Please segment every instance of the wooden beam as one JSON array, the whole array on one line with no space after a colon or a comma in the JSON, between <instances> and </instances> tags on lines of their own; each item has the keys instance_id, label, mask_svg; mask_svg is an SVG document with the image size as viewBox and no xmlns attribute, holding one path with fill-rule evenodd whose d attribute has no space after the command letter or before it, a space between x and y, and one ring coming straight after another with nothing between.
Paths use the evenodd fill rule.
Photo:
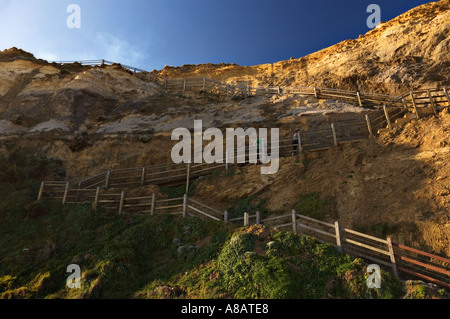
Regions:
<instances>
[{"instance_id":1,"label":"wooden beam","mask_svg":"<svg viewBox=\"0 0 450 319\"><path fill-rule=\"evenodd\" d=\"M144 167L142 168L141 179L141 186L144 186L145 184L145 180L146 168Z\"/></svg>"},{"instance_id":2,"label":"wooden beam","mask_svg":"<svg viewBox=\"0 0 450 319\"><path fill-rule=\"evenodd\" d=\"M38 195L37 201L40 201L42 197L45 185L45 183L46 182L42 181L40 187Z\"/></svg>"},{"instance_id":3,"label":"wooden beam","mask_svg":"<svg viewBox=\"0 0 450 319\"><path fill-rule=\"evenodd\" d=\"M298 145L299 155L302 153L302 147L301 134L299 129L297 132Z\"/></svg>"},{"instance_id":4,"label":"wooden beam","mask_svg":"<svg viewBox=\"0 0 450 319\"><path fill-rule=\"evenodd\" d=\"M343 253L342 241L341 240L341 235L339 223L338 221L335 221L335 226L336 244L338 249L340 253Z\"/></svg>"},{"instance_id":5,"label":"wooden beam","mask_svg":"<svg viewBox=\"0 0 450 319\"><path fill-rule=\"evenodd\" d=\"M331 123L331 126L333 137L334 146L337 146L338 144L336 132L335 128L335 124L333 123Z\"/></svg>"},{"instance_id":6,"label":"wooden beam","mask_svg":"<svg viewBox=\"0 0 450 319\"><path fill-rule=\"evenodd\" d=\"M186 182L186 184L185 194L188 194L189 192L190 173L191 169L191 165L190 160L187 164Z\"/></svg>"},{"instance_id":7,"label":"wooden beam","mask_svg":"<svg viewBox=\"0 0 450 319\"><path fill-rule=\"evenodd\" d=\"M183 218L186 217L187 207L187 194L184 194L183 199L183 207L182 216Z\"/></svg>"},{"instance_id":8,"label":"wooden beam","mask_svg":"<svg viewBox=\"0 0 450 319\"><path fill-rule=\"evenodd\" d=\"M120 196L119 209L119 215L122 214L123 210L124 201L125 197L125 193L126 192L122 191Z\"/></svg>"},{"instance_id":9,"label":"wooden beam","mask_svg":"<svg viewBox=\"0 0 450 319\"><path fill-rule=\"evenodd\" d=\"M292 212L292 223L293 231L296 235L298 233L297 224L297 215L295 209L293 209Z\"/></svg>"},{"instance_id":10,"label":"wooden beam","mask_svg":"<svg viewBox=\"0 0 450 319\"><path fill-rule=\"evenodd\" d=\"M357 95L358 103L361 108L363 106L360 94L360 93L358 90Z\"/></svg>"},{"instance_id":11,"label":"wooden beam","mask_svg":"<svg viewBox=\"0 0 450 319\"><path fill-rule=\"evenodd\" d=\"M393 269L394 276L398 278L398 271L395 256L392 241L390 236L388 236L387 239L388 248L391 262L392 266L392 271Z\"/></svg>"},{"instance_id":12,"label":"wooden beam","mask_svg":"<svg viewBox=\"0 0 450 319\"><path fill-rule=\"evenodd\" d=\"M92 208L96 211L97 209L99 197L100 189L100 187L97 187L96 190L96 192L93 204L92 203Z\"/></svg>"},{"instance_id":13,"label":"wooden beam","mask_svg":"<svg viewBox=\"0 0 450 319\"><path fill-rule=\"evenodd\" d=\"M69 182L67 182L65 186L65 188L62 204L64 205L66 203L68 194L69 186Z\"/></svg>"},{"instance_id":14,"label":"wooden beam","mask_svg":"<svg viewBox=\"0 0 450 319\"><path fill-rule=\"evenodd\" d=\"M433 98L429 89L427 91L428 98L429 96L430 104L431 106L436 117L437 116L438 116L437 110L436 109L435 104L433 100Z\"/></svg>"},{"instance_id":15,"label":"wooden beam","mask_svg":"<svg viewBox=\"0 0 450 319\"><path fill-rule=\"evenodd\" d=\"M105 184L105 188L108 189L109 187L109 183L111 172L112 171L108 170L106 175Z\"/></svg>"},{"instance_id":16,"label":"wooden beam","mask_svg":"<svg viewBox=\"0 0 450 319\"><path fill-rule=\"evenodd\" d=\"M386 105L383 105L383 108L384 112L387 122L389 130L392 130L392 125L390 119L389 114L387 110Z\"/></svg>"},{"instance_id":17,"label":"wooden beam","mask_svg":"<svg viewBox=\"0 0 450 319\"><path fill-rule=\"evenodd\" d=\"M151 215L153 215L155 211L156 199L156 194L154 193L152 193L151 211L151 213L150 211Z\"/></svg>"},{"instance_id":18,"label":"wooden beam","mask_svg":"<svg viewBox=\"0 0 450 319\"><path fill-rule=\"evenodd\" d=\"M416 113L416 118L419 119L420 117L420 115L419 115L416 103L414 96L414 92L412 90L410 93L410 97L411 97L415 113Z\"/></svg>"},{"instance_id":19,"label":"wooden beam","mask_svg":"<svg viewBox=\"0 0 450 319\"><path fill-rule=\"evenodd\" d=\"M450 97L446 87L444 87L443 90L446 96L448 103L449 108L450 106Z\"/></svg>"},{"instance_id":20,"label":"wooden beam","mask_svg":"<svg viewBox=\"0 0 450 319\"><path fill-rule=\"evenodd\" d=\"M365 117L369 133L370 138L374 137L373 136L373 133L371 124L370 119L368 114L366 114Z\"/></svg>"}]
</instances>

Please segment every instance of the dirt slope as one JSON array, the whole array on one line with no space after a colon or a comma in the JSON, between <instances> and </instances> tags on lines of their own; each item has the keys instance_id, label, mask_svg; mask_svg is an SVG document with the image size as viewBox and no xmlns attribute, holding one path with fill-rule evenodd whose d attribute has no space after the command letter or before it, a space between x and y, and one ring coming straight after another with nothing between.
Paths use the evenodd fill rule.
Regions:
<instances>
[{"instance_id":1,"label":"dirt slope","mask_svg":"<svg viewBox=\"0 0 450 319\"><path fill-rule=\"evenodd\" d=\"M294 157L282 159L279 172L275 175L264 176L259 174L259 167L238 167L232 177L219 177L202 181L196 186L196 195L201 200L225 210L239 199L254 196L253 203L263 202L265 207L274 214L290 212L300 201L301 197L307 194L317 193L323 201L331 199L333 204L324 218L331 222L339 220L344 227L363 230L381 236L393 234L396 240L416 247L426 248L450 256L450 166L448 162L450 155L450 114L445 110L438 118L419 119L389 133L382 133L377 139L345 145L328 151L304 153L300 159Z\"/></svg>"}]
</instances>

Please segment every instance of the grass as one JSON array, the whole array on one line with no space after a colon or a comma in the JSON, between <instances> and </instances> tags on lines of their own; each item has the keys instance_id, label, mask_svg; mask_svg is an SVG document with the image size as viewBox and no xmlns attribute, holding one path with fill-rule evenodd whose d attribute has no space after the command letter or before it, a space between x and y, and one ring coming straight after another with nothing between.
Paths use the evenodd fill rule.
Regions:
<instances>
[{"instance_id":1,"label":"grass","mask_svg":"<svg viewBox=\"0 0 450 319\"><path fill-rule=\"evenodd\" d=\"M387 273L383 275L384 284L380 290L368 290L365 281L364 262L339 253L334 246L322 244L308 237L299 237L289 232L270 231L261 226L242 228L220 222L195 218L180 218L169 214L147 215L122 215L99 208L95 212L89 204L67 205L49 201L35 201L40 179L44 177L61 173L61 165L52 160L30 156L23 150L17 150L11 154L0 158L0 163L14 178L14 182L9 182L4 174L0 183L0 298L40 298L55 299L84 298L279 298L322 298L328 295L347 298L396 298L399 294L398 281ZM264 203L253 197L245 197L229 209L234 215L257 210L264 212ZM81 267L81 289L66 288L67 268L71 263ZM315 195L303 199L303 203L311 203L311 208L323 208L323 201ZM168 195L178 197L184 190L184 186L167 188Z\"/></svg>"},{"instance_id":2,"label":"grass","mask_svg":"<svg viewBox=\"0 0 450 319\"><path fill-rule=\"evenodd\" d=\"M295 205L295 209L298 214L311 217L320 220L324 221L329 220L337 220L337 213L334 200L330 198L321 198L320 194L316 193L309 193L301 196L299 202Z\"/></svg>"},{"instance_id":3,"label":"grass","mask_svg":"<svg viewBox=\"0 0 450 319\"><path fill-rule=\"evenodd\" d=\"M169 281L155 281L147 286L137 295L147 298L221 298L248 299L317 299L331 296L342 298L397 298L403 293L399 281L388 273L382 272L382 287L378 289L369 289L366 284L366 264L360 259L356 259L339 253L334 246L320 243L308 237L299 237L289 232L275 231L269 234L261 226L239 230L233 233L223 246L217 258L188 272L174 276Z\"/></svg>"}]
</instances>

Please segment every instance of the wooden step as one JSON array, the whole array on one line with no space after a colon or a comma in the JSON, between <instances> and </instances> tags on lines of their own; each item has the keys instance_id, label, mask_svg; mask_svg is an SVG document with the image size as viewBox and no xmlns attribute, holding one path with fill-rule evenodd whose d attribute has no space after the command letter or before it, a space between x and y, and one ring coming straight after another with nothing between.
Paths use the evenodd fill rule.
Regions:
<instances>
[{"instance_id":1,"label":"wooden step","mask_svg":"<svg viewBox=\"0 0 450 319\"><path fill-rule=\"evenodd\" d=\"M409 121L413 119L416 119L417 117L418 116L414 113L408 113L404 115L404 119L407 119Z\"/></svg>"},{"instance_id":2,"label":"wooden step","mask_svg":"<svg viewBox=\"0 0 450 319\"><path fill-rule=\"evenodd\" d=\"M411 119L403 117L404 118L400 118L396 119L395 123L393 123L393 126L401 126L411 121ZM414 117L416 117L415 114L414 115L413 113Z\"/></svg>"},{"instance_id":3,"label":"wooden step","mask_svg":"<svg viewBox=\"0 0 450 319\"><path fill-rule=\"evenodd\" d=\"M432 107L422 107L418 109L419 114L420 116L425 115L433 115L434 113L434 111Z\"/></svg>"}]
</instances>

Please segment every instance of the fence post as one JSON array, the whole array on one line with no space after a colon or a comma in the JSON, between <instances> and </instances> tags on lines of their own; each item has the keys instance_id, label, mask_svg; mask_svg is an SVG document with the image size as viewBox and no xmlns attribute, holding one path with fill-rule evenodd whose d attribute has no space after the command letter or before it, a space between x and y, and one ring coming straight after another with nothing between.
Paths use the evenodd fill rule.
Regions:
<instances>
[{"instance_id":1,"label":"fence post","mask_svg":"<svg viewBox=\"0 0 450 319\"><path fill-rule=\"evenodd\" d=\"M335 125L334 123L331 123L331 126L333 137L334 146L337 146L338 145L337 138L336 134Z\"/></svg>"},{"instance_id":2,"label":"fence post","mask_svg":"<svg viewBox=\"0 0 450 319\"><path fill-rule=\"evenodd\" d=\"M318 93L316 87L314 87L314 95L317 100L318 97Z\"/></svg>"},{"instance_id":3,"label":"fence post","mask_svg":"<svg viewBox=\"0 0 450 319\"><path fill-rule=\"evenodd\" d=\"M111 172L109 169L107 172L105 183L105 188L108 189L109 187L109 181Z\"/></svg>"},{"instance_id":4,"label":"fence post","mask_svg":"<svg viewBox=\"0 0 450 319\"><path fill-rule=\"evenodd\" d=\"M76 196L76 201L78 204L79 198L79 191L81 187L81 181L79 181L78 184Z\"/></svg>"},{"instance_id":5,"label":"fence post","mask_svg":"<svg viewBox=\"0 0 450 319\"><path fill-rule=\"evenodd\" d=\"M224 212L224 222L228 222L229 220L228 212L226 209Z\"/></svg>"},{"instance_id":6,"label":"fence post","mask_svg":"<svg viewBox=\"0 0 450 319\"><path fill-rule=\"evenodd\" d=\"M372 125L371 127L370 119L368 114L366 114L365 117L369 133L370 138L374 137L373 136Z\"/></svg>"},{"instance_id":7,"label":"fence post","mask_svg":"<svg viewBox=\"0 0 450 319\"><path fill-rule=\"evenodd\" d=\"M408 107L406 102L404 98L401 99L402 103L404 109L407 110Z\"/></svg>"},{"instance_id":8,"label":"fence post","mask_svg":"<svg viewBox=\"0 0 450 319\"><path fill-rule=\"evenodd\" d=\"M141 182L141 186L144 186L145 184L145 179L146 169L144 166L142 169Z\"/></svg>"},{"instance_id":9,"label":"fence post","mask_svg":"<svg viewBox=\"0 0 450 319\"><path fill-rule=\"evenodd\" d=\"M244 214L244 226L248 226L249 224L249 215L246 211Z\"/></svg>"},{"instance_id":10,"label":"fence post","mask_svg":"<svg viewBox=\"0 0 450 319\"><path fill-rule=\"evenodd\" d=\"M259 225L261 224L260 211L256 211L256 224Z\"/></svg>"},{"instance_id":11,"label":"fence post","mask_svg":"<svg viewBox=\"0 0 450 319\"><path fill-rule=\"evenodd\" d=\"M187 173L186 182L186 188L185 193L188 194L189 190L190 174L191 167L189 166L191 166L190 161L187 164L187 171L186 175Z\"/></svg>"},{"instance_id":12,"label":"fence post","mask_svg":"<svg viewBox=\"0 0 450 319\"><path fill-rule=\"evenodd\" d=\"M203 91L207 90L206 89L206 78L203 78Z\"/></svg>"},{"instance_id":13,"label":"fence post","mask_svg":"<svg viewBox=\"0 0 450 319\"><path fill-rule=\"evenodd\" d=\"M226 93L228 98L230 94L230 92L229 94L230 88L230 87L228 83L226 85Z\"/></svg>"},{"instance_id":14,"label":"fence post","mask_svg":"<svg viewBox=\"0 0 450 319\"><path fill-rule=\"evenodd\" d=\"M360 93L358 90L357 95L358 103L361 108L363 106L360 94Z\"/></svg>"},{"instance_id":15,"label":"fence post","mask_svg":"<svg viewBox=\"0 0 450 319\"><path fill-rule=\"evenodd\" d=\"M154 193L152 193L151 211L151 215L153 215L155 211L156 199L156 194Z\"/></svg>"},{"instance_id":16,"label":"fence post","mask_svg":"<svg viewBox=\"0 0 450 319\"><path fill-rule=\"evenodd\" d=\"M183 218L186 217L187 207L187 194L184 194L183 199L183 209L182 216Z\"/></svg>"},{"instance_id":17,"label":"fence post","mask_svg":"<svg viewBox=\"0 0 450 319\"><path fill-rule=\"evenodd\" d=\"M389 130L392 130L392 125L390 119L389 114L387 110L386 105L383 105L383 108L384 112L387 122Z\"/></svg>"},{"instance_id":18,"label":"fence post","mask_svg":"<svg viewBox=\"0 0 450 319\"><path fill-rule=\"evenodd\" d=\"M98 202L99 197L100 187L97 187L95 197L94 202L92 206L95 211L97 210Z\"/></svg>"},{"instance_id":19,"label":"fence post","mask_svg":"<svg viewBox=\"0 0 450 319\"><path fill-rule=\"evenodd\" d=\"M123 211L123 209L125 193L126 192L122 191L121 194L119 206L119 215L121 215Z\"/></svg>"},{"instance_id":20,"label":"fence post","mask_svg":"<svg viewBox=\"0 0 450 319\"><path fill-rule=\"evenodd\" d=\"M338 249L340 253L343 253L343 249L342 244L340 230L339 222L337 221L335 221L335 226L336 244Z\"/></svg>"},{"instance_id":21,"label":"fence post","mask_svg":"<svg viewBox=\"0 0 450 319\"><path fill-rule=\"evenodd\" d=\"M65 188L62 204L64 205L66 202L68 194L69 186L69 182L67 182L65 186Z\"/></svg>"},{"instance_id":22,"label":"fence post","mask_svg":"<svg viewBox=\"0 0 450 319\"><path fill-rule=\"evenodd\" d=\"M445 94L448 101L449 106L450 108L450 97L446 87L444 87L443 90Z\"/></svg>"},{"instance_id":23,"label":"fence post","mask_svg":"<svg viewBox=\"0 0 450 319\"><path fill-rule=\"evenodd\" d=\"M186 91L186 79L184 79L183 82L183 91Z\"/></svg>"},{"instance_id":24,"label":"fence post","mask_svg":"<svg viewBox=\"0 0 450 319\"><path fill-rule=\"evenodd\" d=\"M298 153L299 156L302 152L302 147L301 134L299 129L297 132L298 148L299 152Z\"/></svg>"},{"instance_id":25,"label":"fence post","mask_svg":"<svg viewBox=\"0 0 450 319\"><path fill-rule=\"evenodd\" d=\"M412 101L415 113L416 113L416 118L419 119L420 117L420 115L419 115L417 107L414 96L414 92L412 91L410 91L410 94Z\"/></svg>"},{"instance_id":26,"label":"fence post","mask_svg":"<svg viewBox=\"0 0 450 319\"><path fill-rule=\"evenodd\" d=\"M387 239L387 243L389 251L390 258L394 275L394 276L398 278L398 274L397 265L396 263L394 251L392 241L390 236L388 236Z\"/></svg>"},{"instance_id":27,"label":"fence post","mask_svg":"<svg viewBox=\"0 0 450 319\"><path fill-rule=\"evenodd\" d=\"M45 183L46 182L42 181L40 187L38 195L37 201L40 201L43 194L44 189L45 185Z\"/></svg>"},{"instance_id":28,"label":"fence post","mask_svg":"<svg viewBox=\"0 0 450 319\"><path fill-rule=\"evenodd\" d=\"M250 87L248 83L247 86L247 95L250 96Z\"/></svg>"},{"instance_id":29,"label":"fence post","mask_svg":"<svg viewBox=\"0 0 450 319\"><path fill-rule=\"evenodd\" d=\"M229 165L228 161L229 157L228 159L229 153L228 155L228 150L226 150L225 153L225 158L226 156L225 161L225 167L227 171L229 169Z\"/></svg>"},{"instance_id":30,"label":"fence post","mask_svg":"<svg viewBox=\"0 0 450 319\"><path fill-rule=\"evenodd\" d=\"M438 116L434 101L433 102L433 98L429 89L427 90L427 94L430 100L430 104L432 108L435 115L436 116Z\"/></svg>"},{"instance_id":31,"label":"fence post","mask_svg":"<svg viewBox=\"0 0 450 319\"><path fill-rule=\"evenodd\" d=\"M298 233L297 228L297 218L295 209L293 209L292 212L292 219L293 231L296 235Z\"/></svg>"}]
</instances>

